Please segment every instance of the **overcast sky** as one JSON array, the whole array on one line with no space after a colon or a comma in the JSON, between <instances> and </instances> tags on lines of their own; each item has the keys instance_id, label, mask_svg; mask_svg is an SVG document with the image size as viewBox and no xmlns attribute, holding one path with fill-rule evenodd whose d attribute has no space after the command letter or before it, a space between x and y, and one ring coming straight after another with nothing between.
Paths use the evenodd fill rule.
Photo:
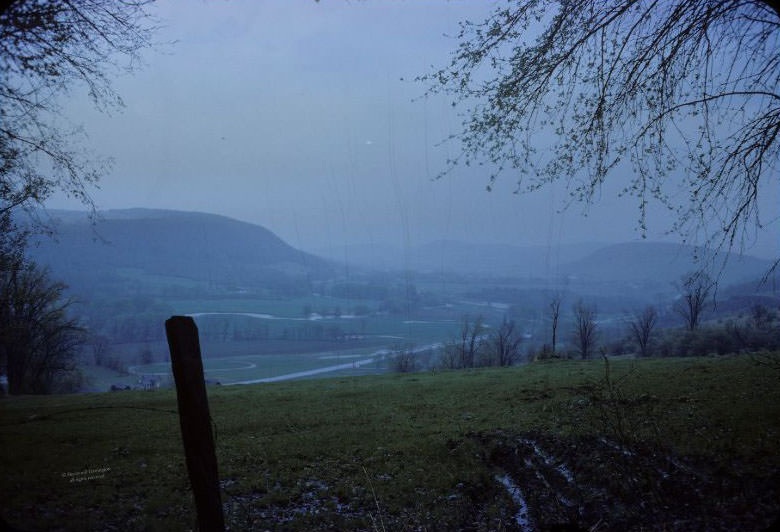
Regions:
<instances>
[{"instance_id":1,"label":"overcast sky","mask_svg":"<svg viewBox=\"0 0 780 532\"><path fill-rule=\"evenodd\" d=\"M513 195L514 180L507 174L490 193L485 190L487 172L460 171L440 180L433 179L458 147L440 142L461 123L456 111L444 97L422 98L426 86L410 80L430 70L431 65L444 66L457 42L452 38L461 19L482 20L495 7L494 2L314 2L310 0L268 2L215 0L206 2L159 1L154 10L166 26L156 37L177 43L145 53L146 66L134 75L117 77L116 87L127 105L123 112L109 116L96 112L77 90L67 104L67 115L84 125L94 151L114 158L116 164L94 195L100 209L146 207L212 212L264 225L295 246L310 250L359 243L410 245L441 239L518 244L560 244L574 242L611 242L637 240L637 202L632 199L616 199L620 176L612 176L617 186L605 188L600 201L585 218L577 205L560 215L565 190L560 185L529 196ZM774 221L752 253L768 257L778 253L778 188L776 179L763 193L763 218ZM663 240L670 223L657 208L650 219L649 240ZM74 203L58 195L49 204L52 208L74 208Z\"/></svg>"}]
</instances>

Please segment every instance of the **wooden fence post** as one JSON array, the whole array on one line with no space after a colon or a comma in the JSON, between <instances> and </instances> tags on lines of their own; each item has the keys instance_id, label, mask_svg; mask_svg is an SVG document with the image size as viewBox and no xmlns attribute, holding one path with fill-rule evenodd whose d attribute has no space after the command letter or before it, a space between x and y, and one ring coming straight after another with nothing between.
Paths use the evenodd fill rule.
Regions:
<instances>
[{"instance_id":1,"label":"wooden fence post","mask_svg":"<svg viewBox=\"0 0 780 532\"><path fill-rule=\"evenodd\" d=\"M176 386L180 423L187 467L195 501L200 532L221 532L225 530L221 501L217 463L207 397L197 328L193 319L186 316L174 316L164 322L170 352L172 368Z\"/></svg>"}]
</instances>

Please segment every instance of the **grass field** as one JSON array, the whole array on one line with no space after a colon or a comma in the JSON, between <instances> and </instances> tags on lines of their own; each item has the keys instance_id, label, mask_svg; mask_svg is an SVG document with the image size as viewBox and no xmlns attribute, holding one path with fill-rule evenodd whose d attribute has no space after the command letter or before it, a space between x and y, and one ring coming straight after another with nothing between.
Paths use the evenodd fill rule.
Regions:
<instances>
[{"instance_id":1,"label":"grass field","mask_svg":"<svg viewBox=\"0 0 780 532\"><path fill-rule=\"evenodd\" d=\"M307 529L423 530L543 530L555 523L574 523L595 530L763 530L780 515L780 390L777 371L758 366L748 357L612 361L607 382L604 362L546 362L508 369L340 378L209 389L225 511L231 530ZM3 398L0 402L0 509L7 522L28 530L192 530L194 514L181 445L174 391L169 391Z\"/></svg>"},{"instance_id":2,"label":"grass field","mask_svg":"<svg viewBox=\"0 0 780 532\"><path fill-rule=\"evenodd\" d=\"M353 362L361 362L353 368L326 372L311 376L319 379L323 376L381 374L390 370L390 359L384 355L390 340L386 339L375 346L353 347L354 343L332 344L328 350L322 350L327 344L312 352L261 353L269 347L266 342L205 343L202 347L205 378L225 384L267 378L284 377L290 374L339 366ZM133 385L141 374L168 382L171 371L170 362L158 362L143 364L137 362L126 365L129 375L92 365L85 365L80 368L86 378L85 391L108 391L111 385ZM146 348L150 349L158 360L167 355L168 343L158 342L114 346L114 352L127 352L127 358L132 360L132 354ZM301 349L302 344L297 342L290 346ZM370 358L372 363L366 363Z\"/></svg>"},{"instance_id":3,"label":"grass field","mask_svg":"<svg viewBox=\"0 0 780 532\"><path fill-rule=\"evenodd\" d=\"M354 375L362 375L371 370L375 373L385 373L388 364L380 357L371 355L378 350L350 350L303 354L265 355L249 355L203 360L205 378L215 380L223 384L259 379L285 376L291 374L333 367L373 358L375 362L355 367ZM171 374L170 362L133 366L128 369L133 373L157 376L167 376Z\"/></svg>"},{"instance_id":4,"label":"grass field","mask_svg":"<svg viewBox=\"0 0 780 532\"><path fill-rule=\"evenodd\" d=\"M304 308L308 307L311 312L330 311L338 307L344 315L351 314L353 309L358 306L366 306L367 300L337 298L333 297L309 297L278 299L244 298L232 298L221 297L209 299L191 299L173 300L169 302L175 312L184 314L188 313L203 312L205 308L210 312L253 312L270 314L281 317L294 318L304 318ZM373 310L377 302L368 301L369 307Z\"/></svg>"},{"instance_id":5,"label":"grass field","mask_svg":"<svg viewBox=\"0 0 780 532\"><path fill-rule=\"evenodd\" d=\"M398 316L376 315L360 318L327 318L308 321L298 317L255 318L241 315L239 311L211 310L234 308L230 300L220 300L209 308L209 313L194 317L201 332L218 323L247 322L267 326L268 339L238 341L213 339L201 333L201 347L207 378L226 383L279 376L341 364L352 358L371 358L379 351L410 345L417 348L438 343L454 337L460 325L455 319L409 320ZM88 365L81 368L87 379L85 391L106 391L113 385L132 384L140 375L165 376L170 373L169 363L143 364L139 362L144 351L149 350L153 360L162 361L168 358L168 346L166 340L113 344L109 350L123 361L131 376ZM349 336L349 340L317 339L282 339L283 330L302 326L315 326L325 329L334 326L339 327ZM378 360L376 364L340 371L340 375L359 375L383 373L389 368L387 362ZM273 302L265 302L265 307L250 299L252 312L260 314L280 311ZM193 308L198 308L204 302L196 301Z\"/></svg>"}]
</instances>

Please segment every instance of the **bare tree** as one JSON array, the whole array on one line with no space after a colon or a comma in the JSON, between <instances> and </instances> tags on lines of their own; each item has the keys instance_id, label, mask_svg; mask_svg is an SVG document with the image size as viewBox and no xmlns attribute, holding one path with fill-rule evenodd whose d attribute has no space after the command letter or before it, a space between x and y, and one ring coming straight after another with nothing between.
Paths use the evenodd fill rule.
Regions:
<instances>
[{"instance_id":1,"label":"bare tree","mask_svg":"<svg viewBox=\"0 0 780 532\"><path fill-rule=\"evenodd\" d=\"M639 347L641 356L644 357L648 355L652 334L657 324L658 316L657 310L652 306L648 304L643 311L634 313L629 321L629 325L631 332Z\"/></svg>"},{"instance_id":2,"label":"bare tree","mask_svg":"<svg viewBox=\"0 0 780 532\"><path fill-rule=\"evenodd\" d=\"M103 111L120 108L123 103L112 87L111 76L121 70L131 71L139 61L139 51L152 44L150 38L154 28L147 10L148 0L119 0L113 3L94 0L38 0L10 2L0 9L0 200L0 357L7 367L10 393L42 393L51 390L54 380L72 371L76 347L81 341L80 331L68 314L69 302L62 297L64 285L50 281L46 272L23 260L26 237L31 228L43 229L36 211L57 190L81 201L94 211L89 189L108 168L108 161L94 156L80 144L83 134L78 126L70 124L62 114L61 102L73 87L85 86L94 105ZM19 210L26 211L33 222L19 226L14 219Z\"/></svg>"},{"instance_id":3,"label":"bare tree","mask_svg":"<svg viewBox=\"0 0 780 532\"><path fill-rule=\"evenodd\" d=\"M108 362L110 354L107 337L100 335L91 335L88 341L88 344L90 348L95 366L106 366Z\"/></svg>"},{"instance_id":4,"label":"bare tree","mask_svg":"<svg viewBox=\"0 0 780 532\"><path fill-rule=\"evenodd\" d=\"M109 161L97 158L79 144L78 139L84 138L79 126L65 126L59 102L73 87L84 86L97 109L108 110L122 107L122 101L111 85L111 76L116 72L133 70L140 60L139 51L151 45L151 36L155 28L147 9L150 0L119 0L111 3L98 0L40 0L10 2L0 13L0 107L3 115L0 124L0 216L10 215L12 210L23 209L32 215L52 193L59 190L93 208L89 189L107 169Z\"/></svg>"},{"instance_id":5,"label":"bare tree","mask_svg":"<svg viewBox=\"0 0 780 532\"><path fill-rule=\"evenodd\" d=\"M145 365L152 364L154 361L154 357L151 348L147 343L140 351L138 358L138 363Z\"/></svg>"},{"instance_id":6,"label":"bare tree","mask_svg":"<svg viewBox=\"0 0 780 532\"><path fill-rule=\"evenodd\" d=\"M438 366L444 369L457 369L459 366L459 351L458 346L454 341L449 341L444 344L439 351L438 358Z\"/></svg>"},{"instance_id":7,"label":"bare tree","mask_svg":"<svg viewBox=\"0 0 780 532\"><path fill-rule=\"evenodd\" d=\"M71 302L63 297L64 284L50 281L46 272L31 263L18 263L8 270L0 270L0 359L6 367L10 394L33 393L49 393L57 380L75 371L75 357L83 339L83 331L68 314Z\"/></svg>"},{"instance_id":8,"label":"bare tree","mask_svg":"<svg viewBox=\"0 0 780 532\"><path fill-rule=\"evenodd\" d=\"M686 327L689 331L693 331L697 329L707 305L707 300L714 286L714 282L710 277L705 274L695 274L683 279L682 284L679 288L681 293L673 308L683 319Z\"/></svg>"},{"instance_id":9,"label":"bare tree","mask_svg":"<svg viewBox=\"0 0 780 532\"><path fill-rule=\"evenodd\" d=\"M480 346L484 329L481 316L477 317L471 324L467 315L463 320L460 334L459 365L462 368L473 368L477 360L478 351Z\"/></svg>"},{"instance_id":10,"label":"bare tree","mask_svg":"<svg viewBox=\"0 0 780 532\"><path fill-rule=\"evenodd\" d=\"M551 300L549 307L551 320L552 338L552 352L555 353L556 349L556 339L557 331L559 320L560 312L560 308L562 301L561 295L556 293Z\"/></svg>"},{"instance_id":11,"label":"bare tree","mask_svg":"<svg viewBox=\"0 0 780 532\"><path fill-rule=\"evenodd\" d=\"M501 325L490 334L488 342L489 350L487 354L490 364L503 367L512 365L520 358L520 345L522 342L522 337L515 332L515 321L508 321L505 316Z\"/></svg>"},{"instance_id":12,"label":"bare tree","mask_svg":"<svg viewBox=\"0 0 780 532\"><path fill-rule=\"evenodd\" d=\"M415 371L417 368L417 360L412 346L407 346L402 348L397 348L392 356L392 366L394 371L400 373L407 373Z\"/></svg>"},{"instance_id":13,"label":"bare tree","mask_svg":"<svg viewBox=\"0 0 780 532\"><path fill-rule=\"evenodd\" d=\"M587 205L598 198L609 174L628 175L618 194L636 196L639 209L637 229L645 236L649 202L656 201L676 214L670 229L688 238L703 235L704 245L716 252L745 242L762 226L757 207L760 185L770 179L770 189L777 183L780 142L780 9L771 0L694 0L675 2L647 0L570 0L517 0L498 7L484 23L464 22L457 36L459 43L448 66L417 78L429 84L431 92L445 92L465 107L463 127L453 138L460 139L462 151L441 174L458 165L489 165L489 190L501 173L510 172L517 178L516 193L536 190L559 180L566 181L571 196Z\"/></svg>"},{"instance_id":14,"label":"bare tree","mask_svg":"<svg viewBox=\"0 0 780 532\"><path fill-rule=\"evenodd\" d=\"M768 309L764 305L757 303L750 308L751 319L751 323L753 327L759 330L762 330L768 327L771 322L772 317Z\"/></svg>"},{"instance_id":15,"label":"bare tree","mask_svg":"<svg viewBox=\"0 0 780 532\"><path fill-rule=\"evenodd\" d=\"M573 309L575 322L574 337L575 343L583 360L590 358L595 346L597 331L597 325L595 321L597 316L597 311L595 307L586 306L580 299Z\"/></svg>"},{"instance_id":16,"label":"bare tree","mask_svg":"<svg viewBox=\"0 0 780 532\"><path fill-rule=\"evenodd\" d=\"M472 324L469 317L464 316L460 331L456 338L444 344L440 352L440 364L444 367L449 369L464 368L470 368L474 367L478 359L479 352L482 347L483 335L485 328L483 324L481 316L477 317Z\"/></svg>"}]
</instances>

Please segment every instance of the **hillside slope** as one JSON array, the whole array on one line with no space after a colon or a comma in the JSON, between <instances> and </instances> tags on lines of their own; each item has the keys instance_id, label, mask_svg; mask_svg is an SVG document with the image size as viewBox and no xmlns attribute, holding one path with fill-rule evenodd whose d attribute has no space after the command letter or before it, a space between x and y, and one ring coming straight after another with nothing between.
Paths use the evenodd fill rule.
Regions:
<instances>
[{"instance_id":1,"label":"hillside slope","mask_svg":"<svg viewBox=\"0 0 780 532\"><path fill-rule=\"evenodd\" d=\"M84 214L70 211L51 211L56 233L55 239L41 238L30 249L31 256L37 261L50 267L54 274L66 280L78 279L85 275L112 275L120 270L135 269L145 274L231 284L238 286L263 284L282 278L320 275L330 270L327 261L293 248L266 228L218 215L194 212L140 209L103 211L94 227Z\"/></svg>"},{"instance_id":2,"label":"hillside slope","mask_svg":"<svg viewBox=\"0 0 780 532\"><path fill-rule=\"evenodd\" d=\"M383 244L350 245L341 247L319 249L314 252L337 262L377 270L410 270L430 273L475 274L492 276L545 277L558 274L558 265L582 258L603 244L593 243L568 244L547 246L533 245L514 245L466 242L451 240L439 240L403 249Z\"/></svg>"},{"instance_id":3,"label":"hillside slope","mask_svg":"<svg viewBox=\"0 0 780 532\"><path fill-rule=\"evenodd\" d=\"M680 244L653 242L633 242L612 245L597 250L581 259L567 263L561 267L562 272L569 275L591 280L630 281L642 281L651 280L662 283L679 281L683 276L701 267L694 259L694 247ZM729 253L724 267L719 278L723 285L752 280L762 277L770 268L773 262L747 255ZM722 257L713 264L713 276L717 276L724 257Z\"/></svg>"},{"instance_id":4,"label":"hillside slope","mask_svg":"<svg viewBox=\"0 0 780 532\"><path fill-rule=\"evenodd\" d=\"M611 531L768 530L780 511L780 451L776 437L780 428L780 393L776 375L745 356L611 361L612 382L619 387L621 400L615 403L601 385L606 371L601 361L536 363L509 369L490 369L209 388L226 519L231 530L378 530L379 514L385 530L552 530L555 524L570 523L567 529ZM2 399L0 445L2 517L24 530L181 530L192 528L194 511L182 450L174 390ZM90 468L109 468L98 478L69 479ZM515 526L523 516L527 527Z\"/></svg>"}]
</instances>

